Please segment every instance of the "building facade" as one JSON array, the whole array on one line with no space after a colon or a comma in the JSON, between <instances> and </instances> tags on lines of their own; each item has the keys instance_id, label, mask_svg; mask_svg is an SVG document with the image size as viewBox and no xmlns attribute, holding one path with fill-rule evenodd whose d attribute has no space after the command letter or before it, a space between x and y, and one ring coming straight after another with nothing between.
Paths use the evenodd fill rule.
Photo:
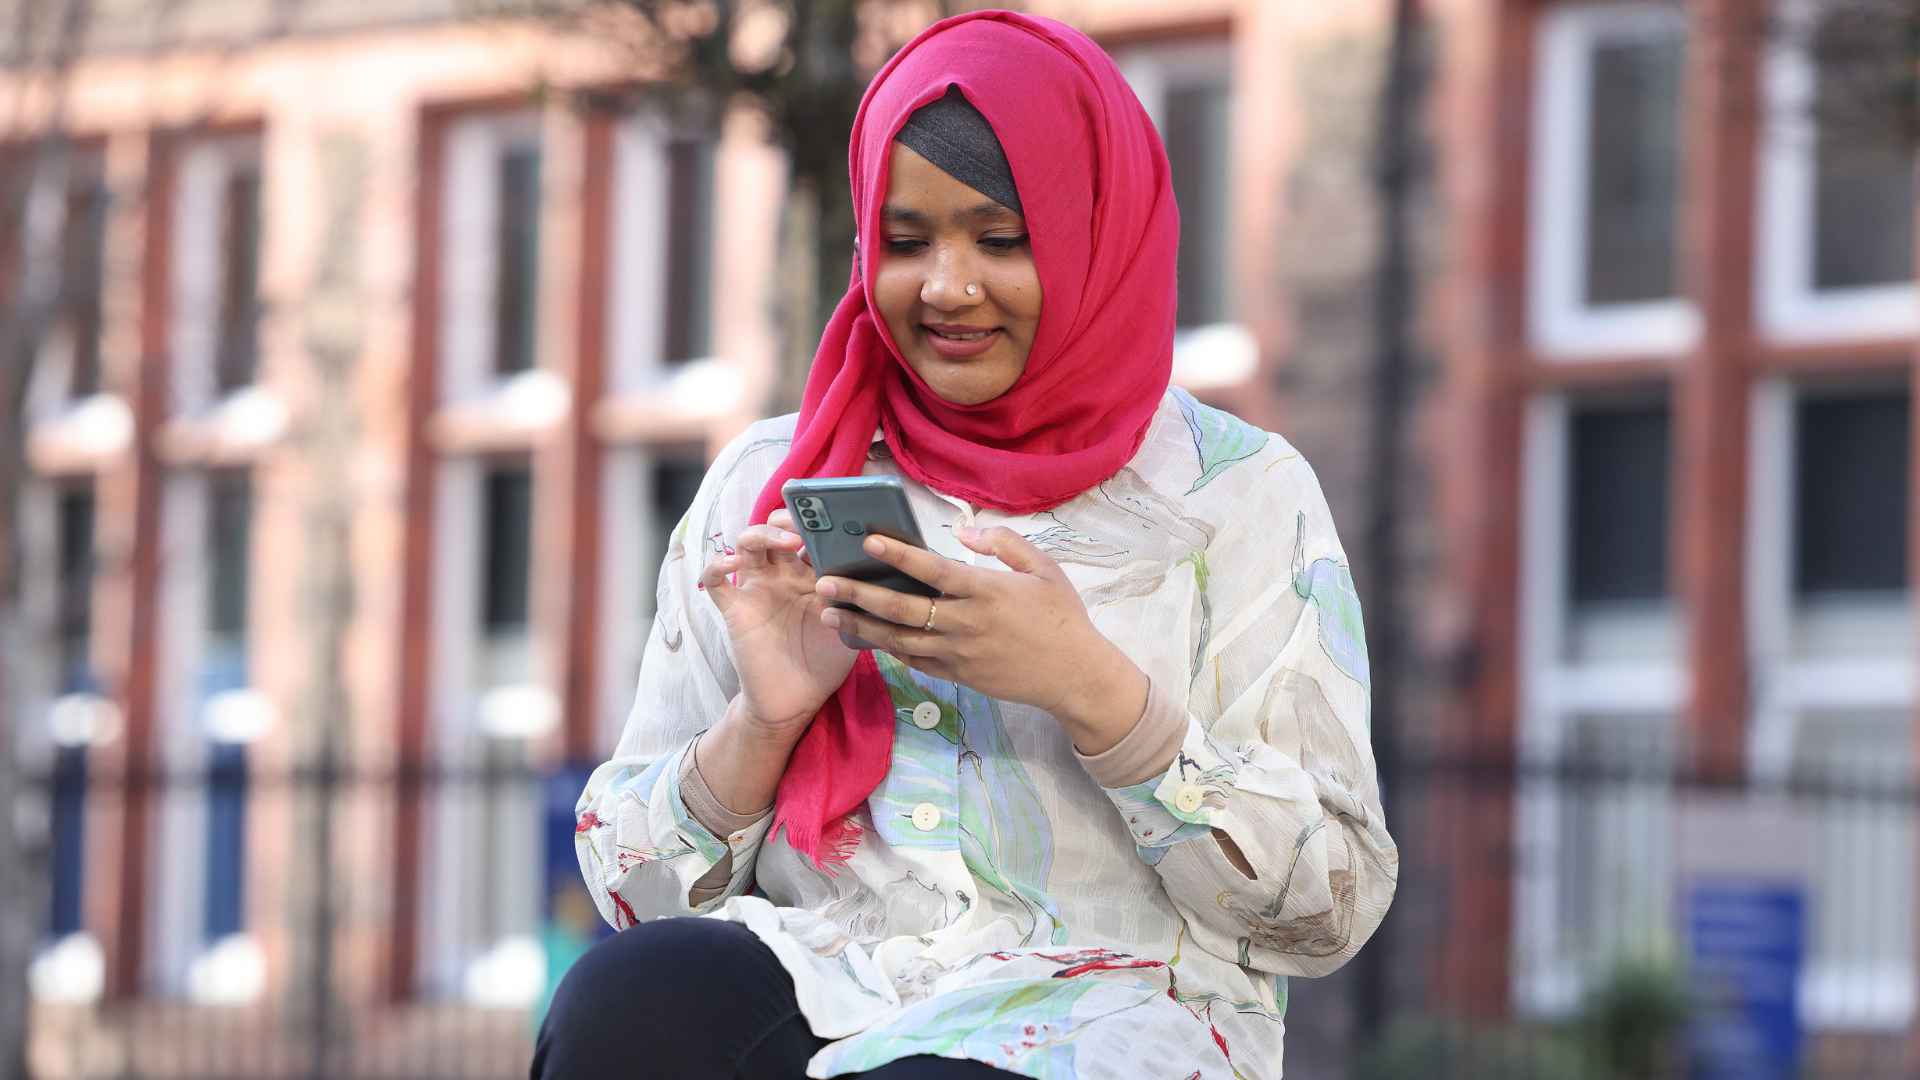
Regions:
<instances>
[{"instance_id":1,"label":"building facade","mask_svg":"<svg viewBox=\"0 0 1920 1080\"><path fill-rule=\"evenodd\" d=\"M513 1071L571 907L549 834L565 769L606 755L629 706L664 540L719 446L769 407L779 373L784 164L749 110L714 116L671 94L624 93L653 77L631 52L551 23L467 19L429 2L370 17L356 5L319 3L291 30L246 5L183 4L164 46L134 18L89 49L63 84L0 82L22 120L2 161L29 195L0 288L49 297L25 433L32 476L19 509L38 656L13 738L47 780L52 898L36 979L38 1062L48 1076L105 1071L133 1052L155 1074L208 1075L207 1050L165 1037L181 1013L282 1024L315 979L315 926L328 927L327 971L343 1073ZM1910 147L1830 130L1803 103L1827 76L1796 37L1749 31L1766 9L1740 0L1439 0L1421 5L1413 210L1416 340L1398 491L1372 491L1381 230L1377 146L1393 5L1064 0L1031 6L1074 20L1110 47L1163 132L1183 214L1176 378L1204 398L1287 435L1317 465L1369 601L1372 514L1397 512L1395 624L1399 715L1385 718L1401 759L1643 770L1625 795L1586 802L1523 780L1490 793L1423 785L1394 812L1410 875L1376 951L1393 962L1391 1008L1509 1019L1563 1016L1610 961L1663 920L1677 868L1675 777L1705 773L1748 785L1912 783L1914 734L1912 372L1916 329ZM1822 813L1801 1017L1837 1053L1881 1064L1915 1052L1912 819ZM1300 1069L1365 1025L1347 993L1297 993ZM52 124L67 136L56 154L29 137Z\"/></svg>"}]
</instances>

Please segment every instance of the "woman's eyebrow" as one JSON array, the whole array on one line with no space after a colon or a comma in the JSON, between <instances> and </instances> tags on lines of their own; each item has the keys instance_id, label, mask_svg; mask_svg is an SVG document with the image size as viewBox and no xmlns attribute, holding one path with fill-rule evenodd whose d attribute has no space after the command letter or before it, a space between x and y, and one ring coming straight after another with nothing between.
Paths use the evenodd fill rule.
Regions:
<instances>
[{"instance_id":1,"label":"woman's eyebrow","mask_svg":"<svg viewBox=\"0 0 1920 1080\"><path fill-rule=\"evenodd\" d=\"M950 218L956 225L988 218L1005 218L1019 220L1019 214L996 202L988 201L953 213ZM888 204L883 206L882 213L883 220L906 225L925 226L931 223L930 216L919 210Z\"/></svg>"}]
</instances>

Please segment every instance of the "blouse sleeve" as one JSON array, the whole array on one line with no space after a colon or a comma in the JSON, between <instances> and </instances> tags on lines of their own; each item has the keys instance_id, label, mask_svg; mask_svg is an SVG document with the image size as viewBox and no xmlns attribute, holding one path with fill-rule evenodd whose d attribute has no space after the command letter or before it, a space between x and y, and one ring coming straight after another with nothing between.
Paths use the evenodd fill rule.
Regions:
<instances>
[{"instance_id":1,"label":"blouse sleeve","mask_svg":"<svg viewBox=\"0 0 1920 1080\"><path fill-rule=\"evenodd\" d=\"M643 657L636 697L614 755L592 773L576 805L576 852L587 885L603 917L617 929L652 918L703 913L752 887L754 862L772 819L770 811L747 821L718 807L692 767L692 748L701 732L719 719L739 686L720 612L698 587L699 573L712 553L722 551L745 523L760 480L779 458L761 459L764 452L784 451L785 440L743 438L721 453L672 536L659 578L656 613Z\"/></svg>"},{"instance_id":2,"label":"blouse sleeve","mask_svg":"<svg viewBox=\"0 0 1920 1080\"><path fill-rule=\"evenodd\" d=\"M1114 759L1082 758L1133 836L1139 857L1154 866L1200 947L1243 966L1280 975L1321 975L1336 969L1357 952L1380 924L1395 891L1399 854L1385 824L1370 743L1368 673L1359 603L1323 497L1311 469L1292 450L1262 506L1224 522L1200 567L1201 586L1215 599L1244 595L1247 603L1223 610L1216 605L1190 687L1155 682L1146 711L1128 742L1136 759L1143 742L1161 746L1154 774L1123 785ZM1250 878L1228 858L1220 837L1239 849L1253 873Z\"/></svg>"}]
</instances>

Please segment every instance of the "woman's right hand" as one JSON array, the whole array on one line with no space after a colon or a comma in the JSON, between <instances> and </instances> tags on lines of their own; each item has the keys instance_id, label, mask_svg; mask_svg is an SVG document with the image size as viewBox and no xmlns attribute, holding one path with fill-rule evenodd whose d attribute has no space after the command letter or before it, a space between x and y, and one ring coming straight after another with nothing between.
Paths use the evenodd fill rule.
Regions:
<instances>
[{"instance_id":1,"label":"woman's right hand","mask_svg":"<svg viewBox=\"0 0 1920 1080\"><path fill-rule=\"evenodd\" d=\"M785 508L772 513L767 524L748 527L736 538L735 553L710 560L699 581L721 612L730 638L741 683L742 718L760 735L789 744L796 743L819 708L843 683L857 656L819 616L827 602L814 591L815 575L805 556L804 543Z\"/></svg>"}]
</instances>

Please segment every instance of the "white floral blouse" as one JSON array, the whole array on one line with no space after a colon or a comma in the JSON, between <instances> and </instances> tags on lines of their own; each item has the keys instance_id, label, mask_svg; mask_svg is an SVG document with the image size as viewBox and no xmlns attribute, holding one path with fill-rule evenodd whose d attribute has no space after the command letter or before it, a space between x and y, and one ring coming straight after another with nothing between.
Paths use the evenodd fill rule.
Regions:
<instances>
[{"instance_id":1,"label":"white floral blouse","mask_svg":"<svg viewBox=\"0 0 1920 1080\"><path fill-rule=\"evenodd\" d=\"M1050 554L1079 589L1093 622L1152 678L1149 708L1116 750L1085 759L1049 714L920 674L878 654L898 715L891 771L857 813L850 858L827 873L768 832L771 813L750 821L719 810L691 764L690 746L739 690L721 615L697 587L703 562L728 547L791 441L793 416L758 422L722 452L672 539L633 710L613 758L594 771L576 809L578 859L603 916L618 927L661 916L707 915L743 923L773 950L792 977L805 1019L829 1043L810 1061L809 1076L833 1078L920 1053L977 1060L1034 1078L1279 1078L1289 975L1324 975L1349 959L1380 924L1394 892L1399 857L1384 822L1369 739L1369 674L1359 602L1324 499L1310 466L1286 440L1169 390L1136 457L1114 477L1051 511L1025 516L975 508L902 477L929 547L946 557L999 568L952 539L953 527L1007 525ZM879 440L863 472L898 473ZM1227 857L1215 833L1231 838L1254 873L1250 879Z\"/></svg>"}]
</instances>

